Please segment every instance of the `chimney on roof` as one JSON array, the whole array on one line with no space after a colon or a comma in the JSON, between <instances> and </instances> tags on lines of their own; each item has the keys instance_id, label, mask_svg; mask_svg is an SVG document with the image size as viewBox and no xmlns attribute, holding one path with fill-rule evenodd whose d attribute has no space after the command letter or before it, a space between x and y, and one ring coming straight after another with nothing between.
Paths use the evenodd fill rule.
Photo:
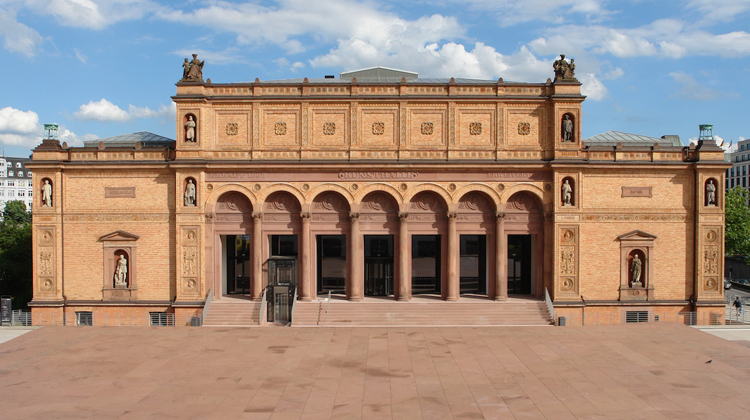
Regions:
<instances>
[{"instance_id":1,"label":"chimney on roof","mask_svg":"<svg viewBox=\"0 0 750 420\"><path fill-rule=\"evenodd\" d=\"M335 76L333 75L325 75L324 78L327 79L335 79Z\"/></svg>"}]
</instances>

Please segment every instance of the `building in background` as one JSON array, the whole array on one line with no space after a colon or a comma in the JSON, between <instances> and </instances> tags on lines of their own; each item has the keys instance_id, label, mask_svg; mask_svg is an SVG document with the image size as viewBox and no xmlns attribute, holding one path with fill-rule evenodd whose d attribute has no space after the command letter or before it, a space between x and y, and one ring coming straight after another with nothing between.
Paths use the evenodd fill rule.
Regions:
<instances>
[{"instance_id":1,"label":"building in background","mask_svg":"<svg viewBox=\"0 0 750 420\"><path fill-rule=\"evenodd\" d=\"M729 154L732 167L726 170L726 190L739 186L748 189L750 186L750 176L748 168L750 165L750 139L746 139L737 142L736 151Z\"/></svg>"},{"instance_id":2,"label":"building in background","mask_svg":"<svg viewBox=\"0 0 750 420\"><path fill-rule=\"evenodd\" d=\"M220 84L202 80L202 62L196 58L177 85L175 141L146 133L102 139L71 148L48 135L32 156L36 191L49 184L49 192L34 195L34 316L99 323L174 313L179 324L208 308L206 322L244 324L291 321L297 325L492 324L549 323L550 310L579 324L584 316L600 323L676 319L681 312L697 312L697 321L715 322L723 317L724 175L728 165L709 131L702 131L699 143L685 148L673 135L660 138L613 132L582 139L581 86L567 60L555 61L555 81L520 83L492 80L419 78L415 73L379 68L343 73L341 78L299 79ZM319 299L334 297L325 308Z\"/></svg>"},{"instance_id":3,"label":"building in background","mask_svg":"<svg viewBox=\"0 0 750 420\"><path fill-rule=\"evenodd\" d=\"M0 157L0 212L4 209L6 202L17 200L24 202L28 211L32 211L33 197L33 172L25 166L32 159L24 158Z\"/></svg>"}]
</instances>

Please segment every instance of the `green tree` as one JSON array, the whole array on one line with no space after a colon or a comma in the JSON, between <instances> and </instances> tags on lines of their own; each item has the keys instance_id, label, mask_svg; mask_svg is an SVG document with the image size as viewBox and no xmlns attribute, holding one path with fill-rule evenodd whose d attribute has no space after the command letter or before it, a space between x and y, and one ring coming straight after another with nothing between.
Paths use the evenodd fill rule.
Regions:
<instances>
[{"instance_id":1,"label":"green tree","mask_svg":"<svg viewBox=\"0 0 750 420\"><path fill-rule=\"evenodd\" d=\"M750 209L747 204L749 195L748 191L744 188L738 186L729 190L726 195L725 205L725 253L729 256L743 256L749 264L750 262Z\"/></svg>"},{"instance_id":2,"label":"green tree","mask_svg":"<svg viewBox=\"0 0 750 420\"><path fill-rule=\"evenodd\" d=\"M21 201L11 201L6 203L5 208L2 212L2 222L0 222L0 294L14 296L13 309L25 309L32 298L32 241L31 214L27 213L25 203Z\"/></svg>"}]
</instances>

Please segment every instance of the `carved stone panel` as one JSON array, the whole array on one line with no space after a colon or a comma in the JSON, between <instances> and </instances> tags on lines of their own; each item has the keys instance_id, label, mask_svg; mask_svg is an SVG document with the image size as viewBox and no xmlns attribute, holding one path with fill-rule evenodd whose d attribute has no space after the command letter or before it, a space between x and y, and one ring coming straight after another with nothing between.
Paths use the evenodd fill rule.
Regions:
<instances>
[{"instance_id":1,"label":"carved stone panel","mask_svg":"<svg viewBox=\"0 0 750 420\"><path fill-rule=\"evenodd\" d=\"M559 226L558 231L558 253L556 265L558 274L557 285L557 292L559 297L563 299L577 299L579 294L579 227L572 225L570 226Z\"/></svg>"},{"instance_id":2,"label":"carved stone panel","mask_svg":"<svg viewBox=\"0 0 750 420\"><path fill-rule=\"evenodd\" d=\"M713 299L720 298L723 290L723 238L721 226L704 226L702 230L700 262L701 266L699 273L701 278L699 292L703 297Z\"/></svg>"},{"instance_id":3,"label":"carved stone panel","mask_svg":"<svg viewBox=\"0 0 750 420\"><path fill-rule=\"evenodd\" d=\"M195 226L185 226L180 229L180 239L181 243L180 258L179 262L180 266L180 294L179 299L193 299L200 298L201 294L200 285L200 242L199 227Z\"/></svg>"}]
</instances>

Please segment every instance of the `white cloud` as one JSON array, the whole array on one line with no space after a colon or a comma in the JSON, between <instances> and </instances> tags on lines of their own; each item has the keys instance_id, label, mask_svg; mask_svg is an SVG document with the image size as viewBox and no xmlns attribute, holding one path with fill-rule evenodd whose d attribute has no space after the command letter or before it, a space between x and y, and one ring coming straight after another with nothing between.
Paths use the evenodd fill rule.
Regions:
<instances>
[{"instance_id":1,"label":"white cloud","mask_svg":"<svg viewBox=\"0 0 750 420\"><path fill-rule=\"evenodd\" d=\"M125 122L139 118L172 118L175 114L175 106L173 102L169 106L161 105L157 110L153 110L147 107L139 107L132 105L128 105L128 111L126 111L106 99L102 98L101 100L96 102L92 101L86 104L81 105L74 115L78 119L86 121L87 120L103 122Z\"/></svg>"},{"instance_id":2,"label":"white cloud","mask_svg":"<svg viewBox=\"0 0 750 420\"><path fill-rule=\"evenodd\" d=\"M32 111L23 111L10 107L0 108L0 142L7 145L27 146L30 147L38 143L41 138L42 131L42 127L39 123L39 118L37 113Z\"/></svg>"},{"instance_id":3,"label":"white cloud","mask_svg":"<svg viewBox=\"0 0 750 420\"><path fill-rule=\"evenodd\" d=\"M700 101L713 101L723 96L737 96L732 94L731 94L710 88L710 87L700 83L693 77L683 72L680 71L669 73L669 76L681 87L675 92L674 96L682 99Z\"/></svg>"},{"instance_id":4,"label":"white cloud","mask_svg":"<svg viewBox=\"0 0 750 420\"><path fill-rule=\"evenodd\" d=\"M405 20L395 15L378 10L373 3L362 3L349 0L331 0L324 2L312 2L308 0L280 0L277 7L268 7L253 3L237 4L219 1L190 12L175 10L158 12L157 16L165 20L210 28L219 32L235 33L239 45L271 43L286 49L289 54L305 51L305 46L295 37L312 35L316 42L359 40L371 45L388 45L395 42L418 46L463 35L464 31L455 18L438 15L424 17L414 20Z\"/></svg>"},{"instance_id":5,"label":"white cloud","mask_svg":"<svg viewBox=\"0 0 750 420\"><path fill-rule=\"evenodd\" d=\"M79 107L79 110L74 113L74 116L82 120L90 120L104 122L124 122L128 121L132 118L130 114L111 102L103 98L101 100L96 102L92 101Z\"/></svg>"},{"instance_id":6,"label":"white cloud","mask_svg":"<svg viewBox=\"0 0 750 420\"><path fill-rule=\"evenodd\" d=\"M455 3L468 4L472 10L487 11L496 14L502 26L510 26L536 20L558 23L565 21L567 15L582 15L591 20L600 20L613 13L605 9L606 1L602 0L459 0Z\"/></svg>"},{"instance_id":7,"label":"white cloud","mask_svg":"<svg viewBox=\"0 0 750 420\"><path fill-rule=\"evenodd\" d=\"M35 13L41 15L52 15L62 26L68 26L99 30L118 22L122 21L139 19L149 12L156 10L159 6L149 0L27 0L24 5Z\"/></svg>"},{"instance_id":8,"label":"white cloud","mask_svg":"<svg viewBox=\"0 0 750 420\"><path fill-rule=\"evenodd\" d=\"M581 93L587 96L587 99L594 100L600 100L604 99L608 95L608 91L605 85L592 73L581 75L578 76L582 84L581 89Z\"/></svg>"},{"instance_id":9,"label":"white cloud","mask_svg":"<svg viewBox=\"0 0 750 420\"><path fill-rule=\"evenodd\" d=\"M80 61L85 64L87 62L88 58L88 57L79 51L78 49L74 48L74 50L75 54L79 61Z\"/></svg>"},{"instance_id":10,"label":"white cloud","mask_svg":"<svg viewBox=\"0 0 750 420\"><path fill-rule=\"evenodd\" d=\"M68 146L73 147L83 146L83 142L87 140L93 140L99 138L99 136L92 134L77 135L77 134L64 127L60 127L58 133L59 133L58 137L61 143L65 142Z\"/></svg>"},{"instance_id":11,"label":"white cloud","mask_svg":"<svg viewBox=\"0 0 750 420\"><path fill-rule=\"evenodd\" d=\"M198 54L197 58L202 61L207 61L211 65L222 65L240 63L245 61L241 56L237 48L230 48L224 51L211 51L200 49L193 49L189 50L185 49L174 51L172 54L184 57L191 61L192 59L192 54Z\"/></svg>"},{"instance_id":12,"label":"white cloud","mask_svg":"<svg viewBox=\"0 0 750 420\"><path fill-rule=\"evenodd\" d=\"M750 11L750 0L723 0L719 1L713 0L691 0L686 7L697 10L701 15L702 19L706 19L710 21L727 21L735 19L740 15Z\"/></svg>"},{"instance_id":13,"label":"white cloud","mask_svg":"<svg viewBox=\"0 0 750 420\"><path fill-rule=\"evenodd\" d=\"M642 56L657 56L671 58L679 58L689 55L700 55L734 57L750 55L750 32L738 31L722 34L714 34L698 29L693 25L687 25L681 21L673 19L662 19L640 27L631 29L613 28L596 25L587 26L571 25L557 27L549 30L548 35L531 41L528 45L536 52L542 54L555 54L562 50L571 55L582 54L589 50L596 54L609 54L622 58Z\"/></svg>"},{"instance_id":14,"label":"white cloud","mask_svg":"<svg viewBox=\"0 0 750 420\"><path fill-rule=\"evenodd\" d=\"M0 34L3 38L3 44L6 50L11 52L23 54L28 57L34 56L43 41L43 37L35 30L17 21L15 12L0 9Z\"/></svg>"}]
</instances>

